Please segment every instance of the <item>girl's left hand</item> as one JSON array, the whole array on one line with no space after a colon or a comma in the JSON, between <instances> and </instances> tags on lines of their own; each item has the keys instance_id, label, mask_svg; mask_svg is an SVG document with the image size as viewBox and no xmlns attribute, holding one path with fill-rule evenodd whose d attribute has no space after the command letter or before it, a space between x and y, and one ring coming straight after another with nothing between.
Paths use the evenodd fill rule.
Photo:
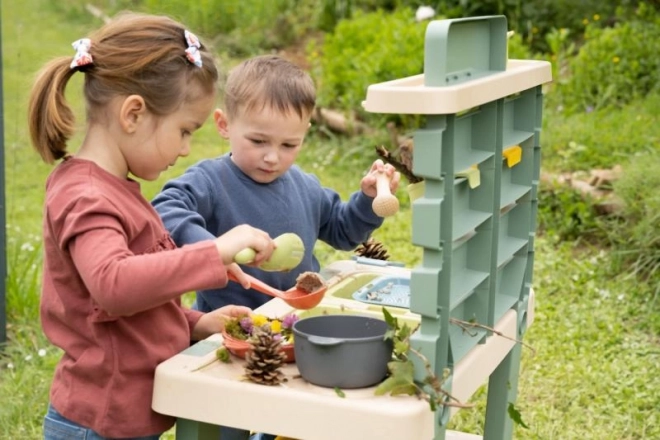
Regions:
<instances>
[{"instance_id":1,"label":"girl's left hand","mask_svg":"<svg viewBox=\"0 0 660 440\"><path fill-rule=\"evenodd\" d=\"M360 184L362 192L366 195L373 198L377 196L377 189L376 184L378 173L385 173L390 179L390 190L393 195L396 192L398 188L400 180L400 175L391 164L385 164L381 159L377 159L372 165L367 175L362 179Z\"/></svg>"},{"instance_id":2,"label":"girl's left hand","mask_svg":"<svg viewBox=\"0 0 660 440\"><path fill-rule=\"evenodd\" d=\"M203 315L197 323L193 331L193 340L202 340L216 333L221 333L228 321L235 318L252 315L252 310L249 308L244 306L228 305L207 313Z\"/></svg>"}]
</instances>

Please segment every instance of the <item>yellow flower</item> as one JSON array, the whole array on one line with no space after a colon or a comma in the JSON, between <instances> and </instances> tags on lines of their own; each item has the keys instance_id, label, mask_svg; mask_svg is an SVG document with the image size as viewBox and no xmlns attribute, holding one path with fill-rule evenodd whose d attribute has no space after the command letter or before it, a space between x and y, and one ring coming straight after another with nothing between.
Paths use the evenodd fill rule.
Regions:
<instances>
[{"instance_id":1,"label":"yellow flower","mask_svg":"<svg viewBox=\"0 0 660 440\"><path fill-rule=\"evenodd\" d=\"M585 18L584 20L583 18L582 24L586 26L589 22L589 20Z\"/></svg>"},{"instance_id":2,"label":"yellow flower","mask_svg":"<svg viewBox=\"0 0 660 440\"><path fill-rule=\"evenodd\" d=\"M599 14L594 14L593 16L593 20L595 21L599 21L600 17Z\"/></svg>"},{"instance_id":3,"label":"yellow flower","mask_svg":"<svg viewBox=\"0 0 660 440\"><path fill-rule=\"evenodd\" d=\"M277 320L273 320L270 324L271 330L273 333L280 333L282 328L282 324L281 321Z\"/></svg>"},{"instance_id":4,"label":"yellow flower","mask_svg":"<svg viewBox=\"0 0 660 440\"><path fill-rule=\"evenodd\" d=\"M615 63L615 64L620 62L620 58L618 56L614 56L612 59L612 62Z\"/></svg>"},{"instance_id":5,"label":"yellow flower","mask_svg":"<svg viewBox=\"0 0 660 440\"><path fill-rule=\"evenodd\" d=\"M252 321L254 325L255 326L260 327L267 323L268 322L268 318L266 316L262 315L253 315L252 317Z\"/></svg>"}]
</instances>

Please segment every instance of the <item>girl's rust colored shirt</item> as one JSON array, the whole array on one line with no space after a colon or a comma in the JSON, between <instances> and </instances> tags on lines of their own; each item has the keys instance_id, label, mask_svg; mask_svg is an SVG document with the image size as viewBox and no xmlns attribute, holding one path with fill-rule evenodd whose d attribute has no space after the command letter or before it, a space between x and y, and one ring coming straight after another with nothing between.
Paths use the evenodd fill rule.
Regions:
<instances>
[{"instance_id":1,"label":"girl's rust colored shirt","mask_svg":"<svg viewBox=\"0 0 660 440\"><path fill-rule=\"evenodd\" d=\"M43 330L50 341L64 352L55 372L50 394L51 403L60 414L105 436L114 438L146 436L166 431L173 425L174 419L151 410L154 374L156 365L188 347L194 326L203 314L181 306L180 294L194 290L221 287L227 283L226 270L214 243L210 240L177 249L155 211L143 196L137 181L117 178L89 161L71 158L62 162L47 179L44 218L44 261L41 318Z\"/></svg>"}]
</instances>

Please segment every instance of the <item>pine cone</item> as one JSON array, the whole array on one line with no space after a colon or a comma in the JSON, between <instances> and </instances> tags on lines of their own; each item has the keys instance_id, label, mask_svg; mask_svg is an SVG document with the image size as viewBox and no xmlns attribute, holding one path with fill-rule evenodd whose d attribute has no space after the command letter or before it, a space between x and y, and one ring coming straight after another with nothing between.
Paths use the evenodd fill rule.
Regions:
<instances>
[{"instance_id":1,"label":"pine cone","mask_svg":"<svg viewBox=\"0 0 660 440\"><path fill-rule=\"evenodd\" d=\"M287 355L281 349L282 342L281 338L276 339L269 326L265 326L255 329L253 335L247 340L251 343L252 348L246 355L245 375L247 379L253 382L266 385L277 385L287 380L281 371L281 367Z\"/></svg>"},{"instance_id":2,"label":"pine cone","mask_svg":"<svg viewBox=\"0 0 660 440\"><path fill-rule=\"evenodd\" d=\"M367 241L362 243L355 251L356 254L361 257L374 259L377 260L388 260L389 256L387 252L382 243L377 241L370 237Z\"/></svg>"}]
</instances>

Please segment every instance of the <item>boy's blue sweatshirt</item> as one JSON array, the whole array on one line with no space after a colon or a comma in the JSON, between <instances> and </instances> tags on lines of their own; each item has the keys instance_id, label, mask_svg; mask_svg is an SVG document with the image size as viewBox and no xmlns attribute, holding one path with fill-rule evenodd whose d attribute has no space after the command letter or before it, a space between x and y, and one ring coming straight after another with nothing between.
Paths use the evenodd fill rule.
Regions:
<instances>
[{"instance_id":1,"label":"boy's blue sweatshirt","mask_svg":"<svg viewBox=\"0 0 660 440\"><path fill-rule=\"evenodd\" d=\"M281 290L286 290L294 286L298 275L306 271L319 272L320 266L312 251L318 238L338 250L351 250L368 238L372 231L380 226L383 220L374 213L371 205L373 200L360 191L353 193L347 202L342 202L338 193L322 186L315 175L303 172L296 164L275 181L265 184L255 182L240 170L227 154L217 158L204 160L189 168L182 176L168 182L152 203L178 246L216 237L241 224L247 224L265 231L273 238L285 233L292 232L300 236L305 246L305 255L301 264L290 272L267 272L257 268L242 266L244 271ZM197 291L196 309L207 312L229 304L244 305L254 309L272 298L254 290L245 290L238 283L230 282L224 289Z\"/></svg>"}]
</instances>

